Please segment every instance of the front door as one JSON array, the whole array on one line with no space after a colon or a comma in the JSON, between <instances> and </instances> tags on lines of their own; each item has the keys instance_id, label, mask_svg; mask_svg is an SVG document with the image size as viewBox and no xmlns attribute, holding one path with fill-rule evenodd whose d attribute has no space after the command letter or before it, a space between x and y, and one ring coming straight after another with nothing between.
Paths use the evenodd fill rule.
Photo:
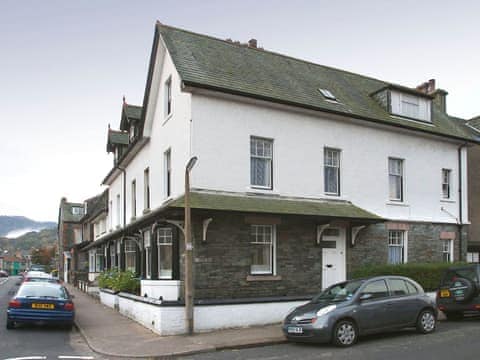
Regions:
<instances>
[{"instance_id":1,"label":"front door","mask_svg":"<svg viewBox=\"0 0 480 360\"><path fill-rule=\"evenodd\" d=\"M322 290L333 284L346 280L346 234L344 228L328 228L323 231L321 242L322 246Z\"/></svg>"}]
</instances>

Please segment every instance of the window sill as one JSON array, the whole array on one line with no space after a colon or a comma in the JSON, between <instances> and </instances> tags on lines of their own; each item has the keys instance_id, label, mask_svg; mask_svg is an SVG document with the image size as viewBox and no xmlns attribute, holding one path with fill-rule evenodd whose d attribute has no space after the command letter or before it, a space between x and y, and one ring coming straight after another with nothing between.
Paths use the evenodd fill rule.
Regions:
<instances>
[{"instance_id":1,"label":"window sill","mask_svg":"<svg viewBox=\"0 0 480 360\"><path fill-rule=\"evenodd\" d=\"M247 282L260 281L278 281L282 280L282 277L277 275L248 275L246 279Z\"/></svg>"},{"instance_id":2,"label":"window sill","mask_svg":"<svg viewBox=\"0 0 480 360\"><path fill-rule=\"evenodd\" d=\"M440 199L440 202L445 203L456 203L456 201L452 199L442 199L444 198Z\"/></svg>"},{"instance_id":3,"label":"window sill","mask_svg":"<svg viewBox=\"0 0 480 360\"><path fill-rule=\"evenodd\" d=\"M280 195L279 194L279 192L271 188L263 187L250 186L248 187L247 188L247 193L268 194Z\"/></svg>"},{"instance_id":4,"label":"window sill","mask_svg":"<svg viewBox=\"0 0 480 360\"><path fill-rule=\"evenodd\" d=\"M388 201L387 200L386 205L387 205L403 207L410 207L410 205L406 203L402 202Z\"/></svg>"}]
</instances>

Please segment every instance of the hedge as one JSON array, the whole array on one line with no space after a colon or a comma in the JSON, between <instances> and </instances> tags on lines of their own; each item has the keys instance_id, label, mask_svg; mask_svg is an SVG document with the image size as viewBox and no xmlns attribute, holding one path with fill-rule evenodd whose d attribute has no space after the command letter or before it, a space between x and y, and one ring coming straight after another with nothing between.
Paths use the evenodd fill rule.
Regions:
<instances>
[{"instance_id":1,"label":"hedge","mask_svg":"<svg viewBox=\"0 0 480 360\"><path fill-rule=\"evenodd\" d=\"M362 278L374 276L389 275L395 275L408 277L416 281L423 287L425 291L433 291L438 289L444 270L452 266L463 265L466 263L450 263L443 262L439 263L410 263L394 265L387 264L379 265L368 265L354 270L351 274L351 278Z\"/></svg>"},{"instance_id":2,"label":"hedge","mask_svg":"<svg viewBox=\"0 0 480 360\"><path fill-rule=\"evenodd\" d=\"M131 271L120 271L117 269L112 269L101 273L98 278L98 283L101 288L105 288L110 289L117 292L126 292L134 294L138 294L140 287L140 283L139 279L135 277L135 274Z\"/></svg>"}]
</instances>

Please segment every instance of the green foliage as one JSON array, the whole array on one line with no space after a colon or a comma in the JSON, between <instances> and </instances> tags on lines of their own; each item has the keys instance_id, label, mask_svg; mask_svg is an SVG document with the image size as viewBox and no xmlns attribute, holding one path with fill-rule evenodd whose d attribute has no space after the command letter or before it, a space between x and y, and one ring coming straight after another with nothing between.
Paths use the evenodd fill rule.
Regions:
<instances>
[{"instance_id":1,"label":"green foliage","mask_svg":"<svg viewBox=\"0 0 480 360\"><path fill-rule=\"evenodd\" d=\"M140 288L140 283L139 279L135 277L135 274L131 271L120 271L115 268L104 272L99 275L98 280L99 286L102 288L106 288L112 290L116 292L126 292L134 294L137 294Z\"/></svg>"},{"instance_id":2,"label":"green foliage","mask_svg":"<svg viewBox=\"0 0 480 360\"><path fill-rule=\"evenodd\" d=\"M427 291L432 291L437 289L444 271L451 266L465 264L463 263L450 263L442 262L440 263L412 263L393 265L388 264L364 266L353 271L351 275L352 278L360 278L384 275L396 275L408 277L416 281Z\"/></svg>"}]
</instances>

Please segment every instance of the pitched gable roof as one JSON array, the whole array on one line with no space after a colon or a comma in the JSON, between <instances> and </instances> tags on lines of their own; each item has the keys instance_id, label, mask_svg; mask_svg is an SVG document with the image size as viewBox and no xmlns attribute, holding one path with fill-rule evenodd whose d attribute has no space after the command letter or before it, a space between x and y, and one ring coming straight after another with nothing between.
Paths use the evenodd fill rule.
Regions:
<instances>
[{"instance_id":1,"label":"pitched gable roof","mask_svg":"<svg viewBox=\"0 0 480 360\"><path fill-rule=\"evenodd\" d=\"M371 94L394 84L330 67L320 65L272 52L243 46L226 41L157 23L152 56L154 56L159 36L163 39L184 85L229 93L326 112L344 115L350 117L463 140L477 141L463 123L457 121L433 105L432 124L408 120L392 115L378 104ZM338 98L338 103L326 100L318 89L328 89ZM144 107L148 101L148 92L152 79L152 68L154 61L151 61L144 102ZM402 87L411 91L416 89Z\"/></svg>"}]
</instances>

